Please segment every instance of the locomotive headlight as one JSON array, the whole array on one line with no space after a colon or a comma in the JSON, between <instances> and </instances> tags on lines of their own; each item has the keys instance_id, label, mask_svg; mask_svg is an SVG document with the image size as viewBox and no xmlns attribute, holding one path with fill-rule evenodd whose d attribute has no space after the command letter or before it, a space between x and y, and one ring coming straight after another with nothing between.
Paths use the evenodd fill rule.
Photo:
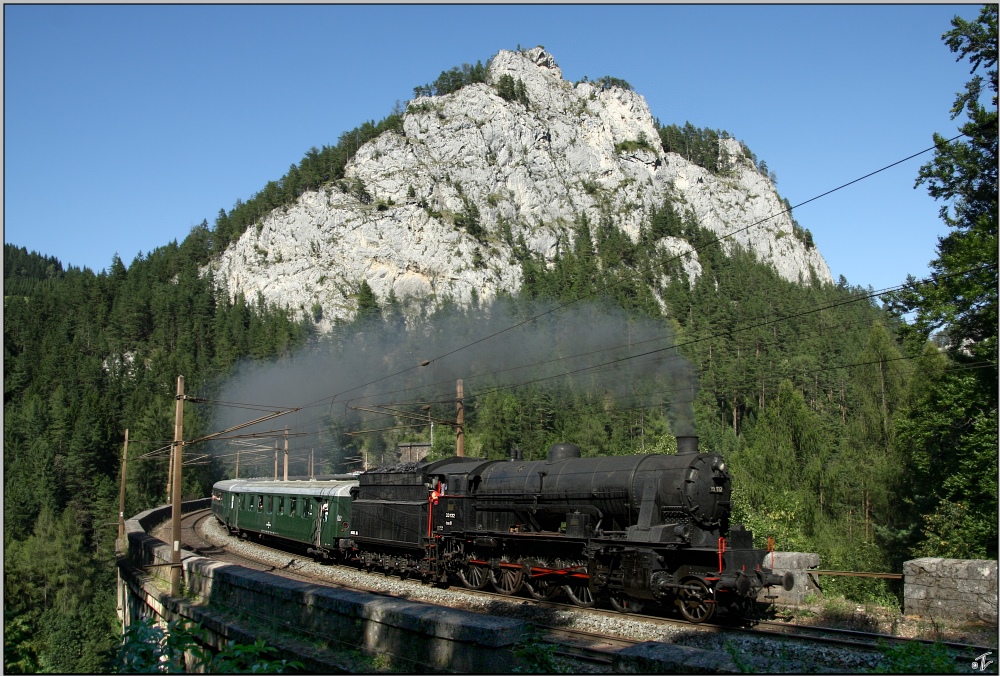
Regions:
<instances>
[{"instance_id":1,"label":"locomotive headlight","mask_svg":"<svg viewBox=\"0 0 1000 676\"><path fill-rule=\"evenodd\" d=\"M726 464L721 458L717 458L713 466L713 470L720 474L726 471Z\"/></svg>"}]
</instances>

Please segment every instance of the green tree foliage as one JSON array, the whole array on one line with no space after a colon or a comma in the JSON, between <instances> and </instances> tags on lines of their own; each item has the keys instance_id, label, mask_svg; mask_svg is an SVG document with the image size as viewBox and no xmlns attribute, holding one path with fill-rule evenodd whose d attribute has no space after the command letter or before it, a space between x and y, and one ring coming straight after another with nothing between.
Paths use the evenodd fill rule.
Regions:
<instances>
[{"instance_id":1,"label":"green tree foliage","mask_svg":"<svg viewBox=\"0 0 1000 676\"><path fill-rule=\"evenodd\" d=\"M949 203L941 207L940 216L952 231L938 242L938 257L929 264L936 274L933 282L915 283L897 296L898 307L918 313L914 327L926 337L931 331L945 326L953 353L967 351L979 358L995 358L997 347L997 220L998 216L997 151L997 5L985 5L975 23L956 17L952 21L953 29L944 34L943 39L951 50L971 63L974 76L957 96L951 111L953 119L964 113L969 120L960 128L965 137L951 142L939 134L933 135L937 148L934 159L921 168L916 185L927 184L929 195ZM983 78L975 72L987 68L987 85L992 92L991 105L982 105ZM995 369L991 381L996 382Z\"/></svg>"},{"instance_id":2,"label":"green tree foliage","mask_svg":"<svg viewBox=\"0 0 1000 676\"><path fill-rule=\"evenodd\" d=\"M716 130L698 128L687 121L683 127L673 124L662 127L657 119L656 126L664 152L671 152L679 154L688 160L714 173L720 173L720 156L719 139L731 137L728 132ZM748 156L753 155L747 150Z\"/></svg>"},{"instance_id":3,"label":"green tree foliage","mask_svg":"<svg viewBox=\"0 0 1000 676\"><path fill-rule=\"evenodd\" d=\"M379 305L376 296L367 281L363 279L358 286L356 320L359 324L381 318Z\"/></svg>"},{"instance_id":4,"label":"green tree foliage","mask_svg":"<svg viewBox=\"0 0 1000 676\"><path fill-rule=\"evenodd\" d=\"M631 85L623 79L607 75L594 81L594 85L605 90L614 87L620 88L629 91L633 90L632 89Z\"/></svg>"},{"instance_id":5,"label":"green tree foliage","mask_svg":"<svg viewBox=\"0 0 1000 676\"><path fill-rule=\"evenodd\" d=\"M229 641L220 651L213 655L204 645L205 632L200 625L184 626L176 621L171 621L165 629L149 620L132 623L125 632L115 658L116 673L191 673L197 671L204 673L293 673L300 672L304 666L301 662L271 658L278 651L261 640L249 645Z\"/></svg>"},{"instance_id":6,"label":"green tree foliage","mask_svg":"<svg viewBox=\"0 0 1000 676\"><path fill-rule=\"evenodd\" d=\"M257 223L274 209L293 203L304 192L344 179L346 166L361 146L387 132L402 133L403 112L395 109L390 115L378 122L367 122L341 134L336 145L310 148L298 165L292 165L284 176L276 181L270 181L247 201L238 200L229 212L221 209L215 220L214 228L207 233L206 239L211 245L211 251L217 253L222 251L232 242L239 238L251 224ZM356 185L346 185L343 187L367 204L373 201L368 193Z\"/></svg>"},{"instance_id":7,"label":"green tree foliage","mask_svg":"<svg viewBox=\"0 0 1000 676\"><path fill-rule=\"evenodd\" d=\"M907 468L903 493L909 517L909 528L899 533L901 539L916 555L955 558L997 558L996 516L998 487L996 474L997 426L996 410L984 407L978 378L974 372L956 369L952 361L928 342L910 385L909 406L896 422L899 447L906 450L904 464Z\"/></svg>"},{"instance_id":8,"label":"green tree foliage","mask_svg":"<svg viewBox=\"0 0 1000 676\"><path fill-rule=\"evenodd\" d=\"M497 79L496 89L498 96L508 101L518 102L527 107L529 102L524 82L519 78L515 81L513 77L509 74L503 74Z\"/></svg>"},{"instance_id":9,"label":"green tree foliage","mask_svg":"<svg viewBox=\"0 0 1000 676\"><path fill-rule=\"evenodd\" d=\"M127 268L117 255L102 273L60 265L58 261L5 244L5 277L36 281L4 297L4 465L5 623L7 670L104 671L114 630L114 524L117 520L123 430L130 429L133 458L156 447L149 444L172 438L175 378L185 374L188 391L207 391L242 358L265 358L285 353L307 336L307 326L291 321L287 313L216 293L211 278L198 273L212 246L202 222L180 246L175 242L135 259ZM126 512L133 514L163 501L166 482L166 464L154 460L129 464ZM185 495L203 495L211 481L208 473L193 468L185 474ZM185 415L185 432L194 436L204 429L203 412L191 409Z\"/></svg>"},{"instance_id":10,"label":"green tree foliage","mask_svg":"<svg viewBox=\"0 0 1000 676\"><path fill-rule=\"evenodd\" d=\"M997 422L997 190L997 6L986 4L975 22L956 17L942 38L951 51L970 62L973 77L957 95L951 111L953 119L964 113L969 120L961 126L964 138L951 142L935 133L935 158L920 169L916 185L926 184L932 197L947 201L939 212L951 232L938 240L938 257L929 263L935 274L932 282L917 282L911 278L909 286L891 299L890 307L900 313L915 312L914 324L902 326L904 338L917 345L937 329L945 335L948 359L924 353L927 369L919 375L908 415L896 423L918 471L913 478L912 509L923 517L923 525L905 534L918 540L917 551L942 556L997 556L997 497L996 474ZM985 105L981 69L985 70L991 97Z\"/></svg>"},{"instance_id":11,"label":"green tree foliage","mask_svg":"<svg viewBox=\"0 0 1000 676\"><path fill-rule=\"evenodd\" d=\"M466 63L459 67L454 67L447 71L443 71L433 83L419 86L413 88L415 98L425 96L439 96L452 93L468 85L475 83L484 83L489 65L489 61L485 67L480 60L474 66Z\"/></svg>"}]
</instances>

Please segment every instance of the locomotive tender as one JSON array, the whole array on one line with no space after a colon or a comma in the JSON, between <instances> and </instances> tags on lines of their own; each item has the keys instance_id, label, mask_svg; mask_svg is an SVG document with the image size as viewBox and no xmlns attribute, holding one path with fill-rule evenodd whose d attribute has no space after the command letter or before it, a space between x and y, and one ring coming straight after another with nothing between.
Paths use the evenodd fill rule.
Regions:
<instances>
[{"instance_id":1,"label":"locomotive tender","mask_svg":"<svg viewBox=\"0 0 1000 676\"><path fill-rule=\"evenodd\" d=\"M454 575L468 588L481 589L489 582L501 594L515 594L523 588L536 599L550 599L564 592L574 604L587 608L605 597L617 610L638 612L646 602L676 607L689 622L706 622L718 608L739 614L752 608L761 589L774 585L792 586L792 575L777 576L766 566L768 550L753 548L751 533L739 525L729 528L731 477L720 454L698 452L697 437L678 437L678 454L583 458L576 444L554 444L543 461L489 461L481 458L459 457L368 471L355 478L323 482L221 481L213 488L213 512L232 532L285 539L305 546L315 556L356 562L363 567L446 584Z\"/></svg>"}]
</instances>

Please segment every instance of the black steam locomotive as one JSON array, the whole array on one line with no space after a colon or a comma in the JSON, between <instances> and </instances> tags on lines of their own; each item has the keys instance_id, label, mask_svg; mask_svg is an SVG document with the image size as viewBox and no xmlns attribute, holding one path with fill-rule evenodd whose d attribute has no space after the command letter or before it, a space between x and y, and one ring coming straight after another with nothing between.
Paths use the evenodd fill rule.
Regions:
<instances>
[{"instance_id":1,"label":"black steam locomotive","mask_svg":"<svg viewBox=\"0 0 1000 676\"><path fill-rule=\"evenodd\" d=\"M536 599L551 599L563 592L577 606L588 607L605 598L620 612L638 612L646 602L676 607L689 622L706 622L718 609L741 614L754 605L761 589L774 585L792 586L792 575L777 576L766 566L768 550L753 548L751 532L738 525L729 528L731 477L720 454L698 452L697 437L678 437L678 454L582 458L578 445L554 444L543 461L488 461L480 458L454 457L434 462L369 471L358 476L358 485L350 489L350 507L338 505L339 538L313 538L311 553L355 561L363 567L447 584L454 575L468 588L479 589L490 583L500 594L516 594L523 588ZM220 491L218 515L237 502ZM225 524L239 531L239 514L225 514ZM261 494L268 490L261 481L239 490ZM268 520L268 535L298 539L272 529L278 519ZM315 513L326 519L330 509L319 505ZM263 500L250 503L263 510Z\"/></svg>"}]
</instances>

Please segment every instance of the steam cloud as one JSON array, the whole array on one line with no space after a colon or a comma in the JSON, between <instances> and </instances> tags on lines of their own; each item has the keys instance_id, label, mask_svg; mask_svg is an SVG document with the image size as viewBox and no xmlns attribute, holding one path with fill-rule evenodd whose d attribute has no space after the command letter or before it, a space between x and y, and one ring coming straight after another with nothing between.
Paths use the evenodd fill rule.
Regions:
<instances>
[{"instance_id":1,"label":"steam cloud","mask_svg":"<svg viewBox=\"0 0 1000 676\"><path fill-rule=\"evenodd\" d=\"M291 442L290 447L328 449L337 445L340 431L391 427L398 424L392 417L355 409L384 406L421 416L421 403L437 402L435 411L454 411L455 380L463 379L466 406L474 405L476 395L493 388L530 383L559 386L571 381L573 386L612 401L620 408L664 404L674 435L694 435L693 403L697 382L692 365L673 348L676 339L666 322L631 318L617 306L577 303L496 335L528 318L553 310L554 306L501 300L469 310L438 310L428 317L412 320L407 331L380 323L352 333L334 331L292 355L270 363L243 363L215 396L219 400L303 410L240 430L240 434L279 431L287 426L290 433L305 433ZM212 424L215 430L231 428L266 413L219 406ZM259 448L274 448L273 437L259 441Z\"/></svg>"}]
</instances>

